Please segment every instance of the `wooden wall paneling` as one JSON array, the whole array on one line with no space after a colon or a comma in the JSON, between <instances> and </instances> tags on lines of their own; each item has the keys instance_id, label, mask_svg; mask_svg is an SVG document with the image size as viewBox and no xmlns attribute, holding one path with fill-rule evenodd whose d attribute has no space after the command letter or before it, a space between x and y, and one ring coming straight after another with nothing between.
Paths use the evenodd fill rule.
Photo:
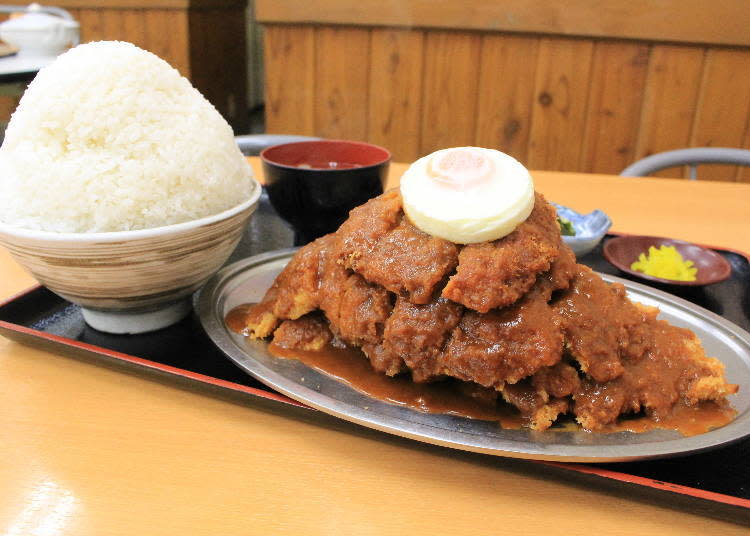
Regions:
<instances>
[{"instance_id":1,"label":"wooden wall paneling","mask_svg":"<svg viewBox=\"0 0 750 536\"><path fill-rule=\"evenodd\" d=\"M125 33L123 23L125 10L114 10L109 9L101 11L101 29L102 39L111 40L122 40L130 42Z\"/></svg>"},{"instance_id":2,"label":"wooden wall paneling","mask_svg":"<svg viewBox=\"0 0 750 536\"><path fill-rule=\"evenodd\" d=\"M425 43L425 60L420 154L424 155L442 148L474 144L476 129L477 92L481 46L481 35L475 34L436 31L427 33Z\"/></svg>"},{"instance_id":3,"label":"wooden wall paneling","mask_svg":"<svg viewBox=\"0 0 750 536\"><path fill-rule=\"evenodd\" d=\"M583 147L583 129L585 125L593 44L591 40L578 40L559 38L541 38L539 46L529 147L528 167L535 169L550 169L566 171L573 171L578 169Z\"/></svg>"},{"instance_id":4,"label":"wooden wall paneling","mask_svg":"<svg viewBox=\"0 0 750 536\"><path fill-rule=\"evenodd\" d=\"M205 49L198 63L191 60L191 64L203 63L209 65L215 64L221 66L221 83L212 82L212 85L220 90L223 83L230 93L226 97L229 117L234 118L234 125L242 129L237 133L243 133L249 131L248 80L247 72L249 68L249 64L247 41L247 31L244 6L230 9L212 9L214 28L226 28L230 30L220 32L221 52L218 59L213 59L205 54Z\"/></svg>"},{"instance_id":5,"label":"wooden wall paneling","mask_svg":"<svg viewBox=\"0 0 750 536\"><path fill-rule=\"evenodd\" d=\"M315 135L314 117L314 106L315 82L314 73L315 39L314 27L308 26L265 25L264 29L265 113L266 131L270 133L285 134Z\"/></svg>"},{"instance_id":6,"label":"wooden wall paneling","mask_svg":"<svg viewBox=\"0 0 750 536\"><path fill-rule=\"evenodd\" d=\"M307 23L330 25L363 25L397 27L413 27L463 30L547 34L595 38L620 38L667 42L708 43L750 46L750 12L747 8L747 0L594 0L561 1L557 0L390 0L356 0L255 0L257 18L263 23Z\"/></svg>"},{"instance_id":7,"label":"wooden wall paneling","mask_svg":"<svg viewBox=\"0 0 750 536\"><path fill-rule=\"evenodd\" d=\"M120 11L118 19L118 35L121 35L123 39L143 48L147 47L148 43L143 22L143 11L139 10L129 9Z\"/></svg>"},{"instance_id":8,"label":"wooden wall paneling","mask_svg":"<svg viewBox=\"0 0 750 536\"><path fill-rule=\"evenodd\" d=\"M80 39L82 43L86 42L102 40L104 38L102 30L102 15L100 10L81 9L79 10L73 10L72 13L74 17L80 24Z\"/></svg>"},{"instance_id":9,"label":"wooden wall paneling","mask_svg":"<svg viewBox=\"0 0 750 536\"><path fill-rule=\"evenodd\" d=\"M228 9L205 9L192 11L189 18L188 29L185 33L185 50L190 51L185 65L190 71L192 82L232 125L237 133L245 133L248 127L247 106L247 77L239 71L238 66L247 66L247 55L244 14L242 9L226 8ZM222 28L221 32L211 32L216 28ZM185 18L178 18L176 22L185 21Z\"/></svg>"},{"instance_id":10,"label":"wooden wall paneling","mask_svg":"<svg viewBox=\"0 0 750 536\"><path fill-rule=\"evenodd\" d=\"M736 182L750 182L750 166L739 166L737 171L736 178ZM747 118L747 121L745 131L741 148L750 150L750 113Z\"/></svg>"},{"instance_id":11,"label":"wooden wall paneling","mask_svg":"<svg viewBox=\"0 0 750 536\"><path fill-rule=\"evenodd\" d=\"M667 150L683 148L689 144L702 75L705 51L703 48L672 45L653 45L650 58L636 154L636 159ZM653 176L676 177L684 177L684 171L679 167L658 172Z\"/></svg>"},{"instance_id":12,"label":"wooden wall paneling","mask_svg":"<svg viewBox=\"0 0 750 536\"><path fill-rule=\"evenodd\" d=\"M188 22L188 12L179 10L157 9L152 9L143 11L143 20L144 30L149 50L160 57L166 60L183 75L191 76L190 66L189 47L190 40ZM212 35L217 35L214 31Z\"/></svg>"},{"instance_id":13,"label":"wooden wall paneling","mask_svg":"<svg viewBox=\"0 0 750 536\"><path fill-rule=\"evenodd\" d=\"M22 83L16 84L5 84L0 86L0 130L4 131L11 116L17 107L22 95L26 88L26 84Z\"/></svg>"},{"instance_id":14,"label":"wooden wall paneling","mask_svg":"<svg viewBox=\"0 0 750 536\"><path fill-rule=\"evenodd\" d=\"M641 109L648 66L649 48L648 44L625 42L601 41L594 44L587 117L585 126L582 158L579 169L588 172L617 174L634 161Z\"/></svg>"},{"instance_id":15,"label":"wooden wall paneling","mask_svg":"<svg viewBox=\"0 0 750 536\"><path fill-rule=\"evenodd\" d=\"M693 126L690 146L701 147L741 147L746 129L748 114L750 114L750 51L733 49L709 48L706 53L703 81L696 109L696 116ZM707 180L723 180L732 181L738 179L738 166L703 165L698 168L698 177Z\"/></svg>"},{"instance_id":16,"label":"wooden wall paneling","mask_svg":"<svg viewBox=\"0 0 750 536\"><path fill-rule=\"evenodd\" d=\"M424 47L424 36L423 32L375 28L371 32L371 57L369 81L369 114L367 138L369 142L381 145L390 150L394 160L410 162L418 158L420 143L423 51Z\"/></svg>"},{"instance_id":17,"label":"wooden wall paneling","mask_svg":"<svg viewBox=\"0 0 750 536\"><path fill-rule=\"evenodd\" d=\"M316 28L315 55L315 93L314 110L315 132L322 137L358 140L366 140L368 131L369 69L370 57L370 31L365 29L338 27L336 28Z\"/></svg>"},{"instance_id":18,"label":"wooden wall paneling","mask_svg":"<svg viewBox=\"0 0 750 536\"><path fill-rule=\"evenodd\" d=\"M145 39L143 17L143 11L131 9L119 9L117 10L102 10L102 38L109 40L120 40L130 42L142 48L148 47L148 43Z\"/></svg>"},{"instance_id":19,"label":"wooden wall paneling","mask_svg":"<svg viewBox=\"0 0 750 536\"><path fill-rule=\"evenodd\" d=\"M482 147L495 148L511 155L523 163L527 161L536 65L539 39L528 36L523 37L507 35L486 34L483 36L478 89L478 105L477 114L476 145Z\"/></svg>"}]
</instances>

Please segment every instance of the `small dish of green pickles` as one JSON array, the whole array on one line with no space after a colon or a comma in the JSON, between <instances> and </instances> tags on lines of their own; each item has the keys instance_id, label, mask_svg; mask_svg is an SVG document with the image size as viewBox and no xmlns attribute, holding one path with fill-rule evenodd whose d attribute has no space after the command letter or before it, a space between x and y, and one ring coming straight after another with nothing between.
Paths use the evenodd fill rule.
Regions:
<instances>
[{"instance_id":1,"label":"small dish of green pickles","mask_svg":"<svg viewBox=\"0 0 750 536\"><path fill-rule=\"evenodd\" d=\"M581 214L567 207L552 202L557 211L563 241L571 247L577 257L581 257L592 251L599 243L612 225L610 218L602 211L597 209L587 214Z\"/></svg>"}]
</instances>

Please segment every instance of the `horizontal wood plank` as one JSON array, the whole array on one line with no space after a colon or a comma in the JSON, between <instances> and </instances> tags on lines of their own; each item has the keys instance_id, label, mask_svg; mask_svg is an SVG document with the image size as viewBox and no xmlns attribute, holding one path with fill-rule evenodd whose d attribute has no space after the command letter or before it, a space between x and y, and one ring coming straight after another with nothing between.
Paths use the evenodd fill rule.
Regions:
<instances>
[{"instance_id":1,"label":"horizontal wood plank","mask_svg":"<svg viewBox=\"0 0 750 536\"><path fill-rule=\"evenodd\" d=\"M302 2L295 0L255 0L256 18L263 23L306 23L478 30L632 39L673 42L687 42L750 46L750 8L745 0L659 0L580 0L573 2L562 2L558 0L452 0L440 2L429 0L400 0L396 2L383 2L379 0L309 0Z\"/></svg>"},{"instance_id":2,"label":"horizontal wood plank","mask_svg":"<svg viewBox=\"0 0 750 536\"><path fill-rule=\"evenodd\" d=\"M67 10L76 9L202 9L225 8L246 8L248 0L55 0L47 4L46 2L42 5L53 5ZM25 6L29 4L29 0L7 0L3 4Z\"/></svg>"}]
</instances>

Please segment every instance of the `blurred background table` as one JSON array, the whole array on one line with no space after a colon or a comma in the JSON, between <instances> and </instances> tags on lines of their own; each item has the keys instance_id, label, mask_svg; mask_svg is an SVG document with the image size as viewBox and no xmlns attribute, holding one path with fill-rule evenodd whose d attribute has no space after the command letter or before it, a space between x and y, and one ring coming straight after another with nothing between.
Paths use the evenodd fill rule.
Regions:
<instances>
[{"instance_id":1,"label":"blurred background table","mask_svg":"<svg viewBox=\"0 0 750 536\"><path fill-rule=\"evenodd\" d=\"M322 423L258 405L242 405L0 339L0 459L0 533L9 535L232 534L244 533L359 534L494 534L504 530L517 534L596 534L600 535L747 534L747 527L710 518L704 512L680 510L662 494L657 501L631 488L621 490L561 475L549 468L521 461L458 452L405 440L328 419ZM750 205L750 184L634 179L573 173L534 172L537 188L551 199L585 212L598 207L610 213L616 231L661 234L750 252L747 216ZM0 296L7 297L35 283L1 250L0 255ZM390 184L396 184L404 165L392 165Z\"/></svg>"},{"instance_id":2,"label":"blurred background table","mask_svg":"<svg viewBox=\"0 0 750 536\"><path fill-rule=\"evenodd\" d=\"M0 57L0 84L18 84L30 82L35 76L40 69L53 62L56 57L38 57L34 56L30 57L12 55L10 56ZM23 93L25 86L18 92L19 95Z\"/></svg>"}]
</instances>

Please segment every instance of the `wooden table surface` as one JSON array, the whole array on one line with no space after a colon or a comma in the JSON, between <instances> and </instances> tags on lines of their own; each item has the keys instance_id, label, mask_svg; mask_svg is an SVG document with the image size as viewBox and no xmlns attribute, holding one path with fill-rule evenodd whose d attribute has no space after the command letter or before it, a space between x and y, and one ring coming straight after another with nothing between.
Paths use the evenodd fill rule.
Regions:
<instances>
[{"instance_id":1,"label":"wooden table surface","mask_svg":"<svg viewBox=\"0 0 750 536\"><path fill-rule=\"evenodd\" d=\"M0 338L0 535L41 535L262 534L295 533L307 535L352 534L595 534L600 535L747 534L748 528L689 512L640 496L638 492L576 481L533 463L458 452L392 437L332 420L327 425L257 406L234 403L166 384L28 347ZM541 172L533 173L538 189L550 198L584 212L599 207L610 213L617 231L666 235L750 252L750 185ZM8 296L34 283L2 250L0 254L0 296ZM393 165L392 179L403 171L403 166Z\"/></svg>"}]
</instances>

